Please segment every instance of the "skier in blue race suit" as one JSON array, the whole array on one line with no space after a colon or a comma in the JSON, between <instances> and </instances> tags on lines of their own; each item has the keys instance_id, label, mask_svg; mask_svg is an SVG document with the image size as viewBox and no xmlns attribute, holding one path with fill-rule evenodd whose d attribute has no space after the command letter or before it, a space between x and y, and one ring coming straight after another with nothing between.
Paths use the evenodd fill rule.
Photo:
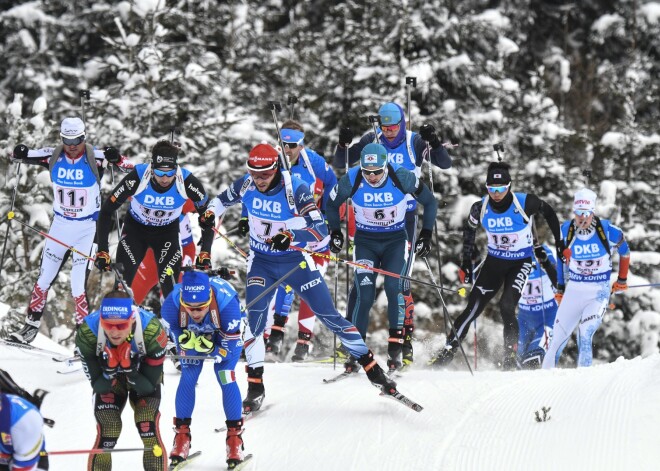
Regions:
<instances>
[{"instance_id":1,"label":"skier in blue race suit","mask_svg":"<svg viewBox=\"0 0 660 471\"><path fill-rule=\"evenodd\" d=\"M292 247L304 248L310 243L317 243L328 236L324 218L316 206L308 185L285 170L280 169L278 152L269 144L258 144L250 151L247 164L248 173L231 184L229 188L216 197L210 206L217 218L221 216L228 207L241 202L247 209L250 228L250 245L246 281L246 303L250 303L285 274L298 267L285 281L310 307L322 323L340 338L346 348L364 368L370 381L381 388L385 394L396 394L396 384L387 377L365 344L356 328L339 314L334 306L327 286L312 258ZM259 409L265 396L263 373L264 344L262 335L266 325L269 304L273 294L269 293L254 304L248 311L250 333L246 331L245 340L248 380L248 392L243 404L244 411Z\"/></svg>"},{"instance_id":2,"label":"skier in blue race suit","mask_svg":"<svg viewBox=\"0 0 660 471\"><path fill-rule=\"evenodd\" d=\"M363 265L385 270L400 275L405 275L407 236L405 226L407 196L411 195L424 206L423 223L419 238L415 245L415 252L423 257L429 253L433 226L437 210L437 203L428 188L413 173L395 164L388 164L387 150L380 144L371 143L363 148L359 167L351 168L331 193L327 213L331 236L331 251L339 253L344 243L344 238L339 226L340 222L339 207L351 197L355 213L355 261ZM405 308L402 279L385 275L384 284L388 302L389 336L388 343L388 368L392 370L403 368L402 345L404 341L404 328ZM358 328L362 337L366 338L369 321L369 312L374 302L377 273L364 268L356 268L352 291L356 291L358 301L347 316ZM355 371L355 360L351 357L345 364L347 371Z\"/></svg>"},{"instance_id":3,"label":"skier in blue race suit","mask_svg":"<svg viewBox=\"0 0 660 471\"><path fill-rule=\"evenodd\" d=\"M227 428L227 461L229 468L234 467L244 460L243 454L241 397L234 370L239 359L243 343L240 338L241 308L237 293L230 283L218 277L210 279L207 273L197 271L185 271L181 283L174 286L173 290L164 301L161 312L163 320L168 324L181 356L192 355L197 358L181 361L182 371L176 395L175 439L170 454L171 464L175 465L188 458L191 440L191 417L195 405L196 385L204 363L200 356L215 357L214 372L222 390L223 402Z\"/></svg>"},{"instance_id":4,"label":"skier in blue race suit","mask_svg":"<svg viewBox=\"0 0 660 471\"><path fill-rule=\"evenodd\" d=\"M350 128L341 128L339 135L339 143L336 149L332 164L337 170L343 170L346 166L346 154L348 154L348 164L353 165L359 161L362 149L369 143L377 142L387 149L389 163L402 167L414 173L417 177L421 177L421 166L426 158L431 164L442 169L447 169L451 167L452 162L433 125L428 123L421 126L418 133L406 130L406 121L402 107L395 103L389 102L382 105L379 110L380 125L377 134L372 131L365 133L356 144L351 145L354 135ZM416 200L410 194L407 199L407 211L405 221L408 242L405 275L411 276L415 258L415 248L417 240L417 223ZM414 328L414 302L408 281L403 282L406 311L403 351L403 360L407 365L413 362L412 335ZM349 299L348 312L353 312L356 300L356 292Z\"/></svg>"}]
</instances>

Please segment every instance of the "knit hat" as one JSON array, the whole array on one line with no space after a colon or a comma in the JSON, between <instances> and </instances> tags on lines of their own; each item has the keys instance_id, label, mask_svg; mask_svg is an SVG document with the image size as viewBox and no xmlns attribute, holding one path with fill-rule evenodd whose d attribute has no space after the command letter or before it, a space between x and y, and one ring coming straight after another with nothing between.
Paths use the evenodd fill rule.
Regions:
<instances>
[{"instance_id":1,"label":"knit hat","mask_svg":"<svg viewBox=\"0 0 660 471\"><path fill-rule=\"evenodd\" d=\"M509 165L505 163L501 162L491 162L488 167L486 185L506 185L511 183L511 179L509 171Z\"/></svg>"},{"instance_id":2,"label":"knit hat","mask_svg":"<svg viewBox=\"0 0 660 471\"><path fill-rule=\"evenodd\" d=\"M182 278L181 299L186 303L200 303L208 301L210 298L211 287L210 286L208 274L198 271L185 271Z\"/></svg>"},{"instance_id":3,"label":"knit hat","mask_svg":"<svg viewBox=\"0 0 660 471\"><path fill-rule=\"evenodd\" d=\"M277 150L270 145L262 143L255 146L250 151L247 163L248 170L259 171L263 171L272 169L277 167L279 156Z\"/></svg>"},{"instance_id":4,"label":"knit hat","mask_svg":"<svg viewBox=\"0 0 660 471\"><path fill-rule=\"evenodd\" d=\"M100 310L100 317L103 322L108 323L118 323L127 321L133 317L133 313L132 300L129 298L104 298L101 303Z\"/></svg>"},{"instance_id":5,"label":"knit hat","mask_svg":"<svg viewBox=\"0 0 660 471\"><path fill-rule=\"evenodd\" d=\"M383 145L374 143L370 143L363 148L360 155L360 167L363 169L367 167L377 167L382 168L386 166L388 161L387 152Z\"/></svg>"},{"instance_id":6,"label":"knit hat","mask_svg":"<svg viewBox=\"0 0 660 471\"><path fill-rule=\"evenodd\" d=\"M71 139L81 136L85 135L85 127L84 123L80 118L76 117L70 117L64 119L61 124L60 136L64 138Z\"/></svg>"},{"instance_id":7,"label":"knit hat","mask_svg":"<svg viewBox=\"0 0 660 471\"><path fill-rule=\"evenodd\" d=\"M152 150L152 158L151 163L153 168L176 168L177 166L178 148L168 141L159 141L154 146Z\"/></svg>"},{"instance_id":8,"label":"knit hat","mask_svg":"<svg viewBox=\"0 0 660 471\"><path fill-rule=\"evenodd\" d=\"M596 193L589 189L583 188L575 193L574 197L574 201L573 210L575 211L579 210L595 212L596 204L597 197Z\"/></svg>"},{"instance_id":9,"label":"knit hat","mask_svg":"<svg viewBox=\"0 0 660 471\"><path fill-rule=\"evenodd\" d=\"M393 103L389 102L382 105L379 110L379 114L381 122L381 125L387 125L385 126L394 125L400 123L403 117L401 111L400 107Z\"/></svg>"}]
</instances>

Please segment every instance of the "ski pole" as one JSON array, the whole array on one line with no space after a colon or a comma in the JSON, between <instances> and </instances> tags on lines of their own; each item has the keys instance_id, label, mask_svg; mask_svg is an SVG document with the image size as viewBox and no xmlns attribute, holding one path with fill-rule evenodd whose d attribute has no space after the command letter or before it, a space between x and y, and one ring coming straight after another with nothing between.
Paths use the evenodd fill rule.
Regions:
<instances>
[{"instance_id":1,"label":"ski pole","mask_svg":"<svg viewBox=\"0 0 660 471\"><path fill-rule=\"evenodd\" d=\"M217 228L213 227L213 231L220 237L222 238L233 248L240 254L245 258L248 258L248 254L243 250L239 247L224 234L220 232Z\"/></svg>"},{"instance_id":2,"label":"ski pole","mask_svg":"<svg viewBox=\"0 0 660 471\"><path fill-rule=\"evenodd\" d=\"M11 221L14 216L14 210L15 202L17 191L17 187L20 179L21 173L21 162L18 162L16 173L16 181L14 187L12 191L11 204L11 208L7 215L7 225L4 242L3 244L2 255L0 259L0 276L1 278L2 269L4 266L4 261L6 252L7 242L11 225Z\"/></svg>"},{"instance_id":3,"label":"ski pole","mask_svg":"<svg viewBox=\"0 0 660 471\"><path fill-rule=\"evenodd\" d=\"M124 267L122 263L111 263L110 266L113 271L114 271L116 280L116 284L121 284L123 287L125 292L128 293L133 303L136 305L133 292L129 285L125 281L122 275L124 270Z\"/></svg>"},{"instance_id":4,"label":"ski pole","mask_svg":"<svg viewBox=\"0 0 660 471\"><path fill-rule=\"evenodd\" d=\"M318 252L312 251L292 245L289 247L294 250L330 260L339 262L362 269L368 270L373 272L400 279L403 279L435 288L439 290L456 293L463 298L466 294L466 290L462 287L456 290L445 288L441 288L437 284L402 275L356 262L350 261L337 257Z\"/></svg>"},{"instance_id":5,"label":"ski pole","mask_svg":"<svg viewBox=\"0 0 660 471\"><path fill-rule=\"evenodd\" d=\"M84 450L64 450L41 452L40 455L45 456L80 454L96 454L111 453L143 451L150 451L157 457L162 456L163 452L162 448L158 445L155 445L150 448L146 447L140 448L124 448L112 449L96 448Z\"/></svg>"},{"instance_id":6,"label":"ski pole","mask_svg":"<svg viewBox=\"0 0 660 471\"><path fill-rule=\"evenodd\" d=\"M290 107L290 119L293 120L295 116L294 112L295 108L295 104L297 103L298 99L299 98L295 95L289 95L288 98L287 103Z\"/></svg>"},{"instance_id":7,"label":"ski pole","mask_svg":"<svg viewBox=\"0 0 660 471\"><path fill-rule=\"evenodd\" d=\"M6 216L10 220L15 220L20 224L37 233L65 247L72 252L77 254L93 262L96 259L86 254L85 254L71 246L70 246L47 233L44 232L34 227L15 218L15 213L11 212Z\"/></svg>"},{"instance_id":8,"label":"ski pole","mask_svg":"<svg viewBox=\"0 0 660 471\"><path fill-rule=\"evenodd\" d=\"M408 130L412 130L411 106L411 89L416 88L416 84L417 78L415 77L406 77L405 81L406 85L407 97L408 121Z\"/></svg>"},{"instance_id":9,"label":"ski pole","mask_svg":"<svg viewBox=\"0 0 660 471\"><path fill-rule=\"evenodd\" d=\"M275 282L247 304L242 310L246 311L256 303L281 284L292 274L299 269L305 269L307 266L307 262L302 261L290 270L277 280Z\"/></svg>"},{"instance_id":10,"label":"ski pole","mask_svg":"<svg viewBox=\"0 0 660 471\"><path fill-rule=\"evenodd\" d=\"M426 257L422 257L427 267L430 276L432 281L436 286L436 288L440 297L443 308L443 312L445 319L445 324L450 326L450 330L451 332L457 340L467 366L471 374L474 375L468 359L461 342L456 332L448 312L445 301L440 288L435 282L435 277L432 271L429 263Z\"/></svg>"},{"instance_id":11,"label":"ski pole","mask_svg":"<svg viewBox=\"0 0 660 471\"><path fill-rule=\"evenodd\" d=\"M646 284L634 285L628 286L628 289L638 288L647 287L656 287L660 286L660 283L649 283L651 284ZM625 291L618 291L614 293L612 294L620 294L624 292Z\"/></svg>"}]
</instances>

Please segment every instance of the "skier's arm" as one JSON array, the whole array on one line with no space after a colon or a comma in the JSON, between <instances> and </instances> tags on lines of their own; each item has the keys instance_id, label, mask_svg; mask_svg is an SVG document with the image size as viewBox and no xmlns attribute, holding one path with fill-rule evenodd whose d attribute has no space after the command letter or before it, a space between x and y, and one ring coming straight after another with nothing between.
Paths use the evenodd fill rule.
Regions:
<instances>
[{"instance_id":1,"label":"skier's arm","mask_svg":"<svg viewBox=\"0 0 660 471\"><path fill-rule=\"evenodd\" d=\"M12 425L10 429L13 448L13 454L11 462L12 466L11 471L28 471L37 470L37 465L40 459L40 452L43 446L44 439L43 432L43 418L36 408L30 408L19 420Z\"/></svg>"},{"instance_id":2,"label":"skier's arm","mask_svg":"<svg viewBox=\"0 0 660 471\"><path fill-rule=\"evenodd\" d=\"M463 262L467 263L472 259L472 255L475 250L475 245L476 231L480 223L480 216L483 200L479 200L472 205L472 207L463 227Z\"/></svg>"},{"instance_id":3,"label":"skier's arm","mask_svg":"<svg viewBox=\"0 0 660 471\"><path fill-rule=\"evenodd\" d=\"M209 205L209 209L213 211L216 217L219 218L223 215L227 208L239 203L242 201L241 189L245 181L248 177L248 175L244 175L244 176L235 181L225 190L212 199Z\"/></svg>"},{"instance_id":4,"label":"skier's arm","mask_svg":"<svg viewBox=\"0 0 660 471\"><path fill-rule=\"evenodd\" d=\"M97 224L97 235L98 251L108 252L109 248L108 243L109 234L111 230L113 213L120 208L125 201L136 192L140 182L138 174L136 170L132 170L113 190L109 198L106 199L102 205Z\"/></svg>"},{"instance_id":5,"label":"skier's arm","mask_svg":"<svg viewBox=\"0 0 660 471\"><path fill-rule=\"evenodd\" d=\"M329 198L326 207L326 217L328 222L328 226L331 232L340 230L341 220L339 210L341 206L349 197L352 190L349 177L348 175L344 175L340 179L338 183L329 193Z\"/></svg>"},{"instance_id":6,"label":"skier's arm","mask_svg":"<svg viewBox=\"0 0 660 471\"><path fill-rule=\"evenodd\" d=\"M610 224L608 232L608 238L610 242L610 246L616 249L620 257L619 264L618 279L622 281L628 280L627 279L630 261L630 250L622 230L618 227L612 224Z\"/></svg>"},{"instance_id":7,"label":"skier's arm","mask_svg":"<svg viewBox=\"0 0 660 471\"><path fill-rule=\"evenodd\" d=\"M80 356L83 366L83 370L87 376L95 393L106 393L110 391L112 387L112 380L105 377L99 360L96 354L96 347L97 337L89 327L87 323L83 323L77 331L75 340L76 350Z\"/></svg>"},{"instance_id":8,"label":"skier's arm","mask_svg":"<svg viewBox=\"0 0 660 471\"><path fill-rule=\"evenodd\" d=\"M412 142L416 157L416 166L418 167L422 165L423 160L427 158L428 149L430 148L430 162L439 168L446 169L450 168L452 164L452 160L444 146L439 141L427 147L427 142L423 140L419 134L413 132Z\"/></svg>"},{"instance_id":9,"label":"skier's arm","mask_svg":"<svg viewBox=\"0 0 660 471\"><path fill-rule=\"evenodd\" d=\"M437 203L433 195L425 184L410 171L400 167L396 172L397 177L402 186L403 191L412 195L424 207L422 223L422 229L433 230L435 220L437 213Z\"/></svg>"},{"instance_id":10,"label":"skier's arm","mask_svg":"<svg viewBox=\"0 0 660 471\"><path fill-rule=\"evenodd\" d=\"M190 201L192 201L199 216L202 217L209 208L209 198L201 182L191 173L184 181L186 193ZM210 253L213 242L214 236L213 228L209 226L205 226L200 224L201 228L201 235L199 243L201 252L205 252Z\"/></svg>"},{"instance_id":11,"label":"skier's arm","mask_svg":"<svg viewBox=\"0 0 660 471\"><path fill-rule=\"evenodd\" d=\"M534 194L528 194L525 203L525 213L530 217L536 214L541 213L546 221L554 237L555 245L558 245L558 243L561 238L559 220L553 208L547 203Z\"/></svg>"},{"instance_id":12,"label":"skier's arm","mask_svg":"<svg viewBox=\"0 0 660 471\"><path fill-rule=\"evenodd\" d=\"M127 380L131 387L139 395L147 395L154 391L158 384L162 382L163 366L167 350L166 349L168 338L159 320L154 316L143 329L143 334L146 351L146 355L142 357L138 371L127 375Z\"/></svg>"},{"instance_id":13,"label":"skier's arm","mask_svg":"<svg viewBox=\"0 0 660 471\"><path fill-rule=\"evenodd\" d=\"M49 160L52 155L55 148L46 148L36 149L32 150L28 149L27 154L24 158L13 153L11 156L14 161L19 161L28 165L37 165L45 168L49 168ZM17 148L24 145L20 144Z\"/></svg>"},{"instance_id":14,"label":"skier's arm","mask_svg":"<svg viewBox=\"0 0 660 471\"><path fill-rule=\"evenodd\" d=\"M298 243L318 242L324 239L328 234L327 226L324 218L314 201L314 198L307 184L302 182L294 191L294 197L298 216L304 218L304 223L303 227L288 227L287 230L293 235L292 240Z\"/></svg>"},{"instance_id":15,"label":"skier's arm","mask_svg":"<svg viewBox=\"0 0 660 471\"><path fill-rule=\"evenodd\" d=\"M363 135L357 143L348 148L349 168L358 162L359 162L360 154L363 148L368 144L374 142L375 137L374 133L371 131ZM339 145L337 145L334 156L333 155L332 166L338 170L345 171L346 167L346 147Z\"/></svg>"},{"instance_id":16,"label":"skier's arm","mask_svg":"<svg viewBox=\"0 0 660 471\"><path fill-rule=\"evenodd\" d=\"M321 160L322 159L319 155L319 160L318 171L316 168L314 173L318 176L316 177L321 179L323 183L323 193L322 198L321 209L324 213L327 207L327 203L331 189L334 188L337 183L337 179L336 175L332 169L328 164Z\"/></svg>"}]
</instances>

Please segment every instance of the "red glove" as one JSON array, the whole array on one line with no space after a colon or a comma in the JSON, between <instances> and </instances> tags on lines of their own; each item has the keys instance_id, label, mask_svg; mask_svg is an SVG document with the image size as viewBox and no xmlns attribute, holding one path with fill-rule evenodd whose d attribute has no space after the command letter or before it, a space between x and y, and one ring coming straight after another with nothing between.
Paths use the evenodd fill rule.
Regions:
<instances>
[{"instance_id":1,"label":"red glove","mask_svg":"<svg viewBox=\"0 0 660 471\"><path fill-rule=\"evenodd\" d=\"M563 292L559 292L555 293L554 297L557 304L559 306L562 301L564 294Z\"/></svg>"},{"instance_id":2,"label":"red glove","mask_svg":"<svg viewBox=\"0 0 660 471\"><path fill-rule=\"evenodd\" d=\"M624 291L628 289L627 282L627 280L625 279L618 278L616 282L612 285L611 292L614 293Z\"/></svg>"}]
</instances>

